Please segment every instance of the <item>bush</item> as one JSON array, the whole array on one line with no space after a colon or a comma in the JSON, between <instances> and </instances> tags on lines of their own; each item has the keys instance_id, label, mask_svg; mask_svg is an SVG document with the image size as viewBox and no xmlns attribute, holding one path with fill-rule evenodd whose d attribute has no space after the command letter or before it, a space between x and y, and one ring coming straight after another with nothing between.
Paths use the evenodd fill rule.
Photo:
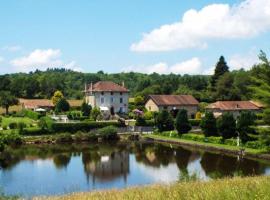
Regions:
<instances>
[{"instance_id":1,"label":"bush","mask_svg":"<svg viewBox=\"0 0 270 200\"><path fill-rule=\"evenodd\" d=\"M170 113L166 110L161 110L163 111L159 112L156 118L156 125L159 131L160 132L165 131L174 130L174 122L172 117Z\"/></svg>"},{"instance_id":2,"label":"bush","mask_svg":"<svg viewBox=\"0 0 270 200\"><path fill-rule=\"evenodd\" d=\"M155 120L151 119L153 120L145 120L145 124L146 122L145 126L153 126L151 127L155 126Z\"/></svg>"},{"instance_id":3,"label":"bush","mask_svg":"<svg viewBox=\"0 0 270 200\"><path fill-rule=\"evenodd\" d=\"M253 133L254 131L254 130L251 126L255 124L256 115L251 112L242 112L238 119L236 129L237 127L237 130L240 134L240 138L244 143L248 141L249 140L248 133Z\"/></svg>"},{"instance_id":4,"label":"bush","mask_svg":"<svg viewBox=\"0 0 270 200\"><path fill-rule=\"evenodd\" d=\"M71 120L81 120L82 116L82 112L80 111L70 111L69 113L68 111L67 117ZM87 116L86 119L88 118Z\"/></svg>"},{"instance_id":5,"label":"bush","mask_svg":"<svg viewBox=\"0 0 270 200\"><path fill-rule=\"evenodd\" d=\"M41 116L41 114L33 111L32 110L24 109L19 113L18 112L18 116L23 117L27 117L34 120L38 120Z\"/></svg>"},{"instance_id":6,"label":"bush","mask_svg":"<svg viewBox=\"0 0 270 200\"><path fill-rule=\"evenodd\" d=\"M259 141L248 141L247 143L246 141L245 147L255 149L263 149L267 147L261 142Z\"/></svg>"},{"instance_id":7,"label":"bush","mask_svg":"<svg viewBox=\"0 0 270 200\"><path fill-rule=\"evenodd\" d=\"M53 120L49 117L46 116L41 118L40 119L38 123L38 125L41 129L50 131L52 130Z\"/></svg>"},{"instance_id":8,"label":"bush","mask_svg":"<svg viewBox=\"0 0 270 200\"><path fill-rule=\"evenodd\" d=\"M224 144L232 146L237 146L237 139L232 139L234 138L230 139L226 139L224 142Z\"/></svg>"},{"instance_id":9,"label":"bush","mask_svg":"<svg viewBox=\"0 0 270 200\"><path fill-rule=\"evenodd\" d=\"M191 126L189 122L187 114L187 110L181 109L183 110L179 110L179 112L177 114L176 120L175 127L178 132L179 135L186 133L187 133L191 130Z\"/></svg>"},{"instance_id":10,"label":"bush","mask_svg":"<svg viewBox=\"0 0 270 200\"><path fill-rule=\"evenodd\" d=\"M116 127L112 126L110 126L102 128L97 131L100 136L101 136L103 140L112 140L119 139L119 138L117 134L118 131Z\"/></svg>"},{"instance_id":11,"label":"bush","mask_svg":"<svg viewBox=\"0 0 270 200\"><path fill-rule=\"evenodd\" d=\"M58 112L64 112L69 111L70 107L69 103L68 102L65 98L61 98L57 103L55 106L55 111Z\"/></svg>"},{"instance_id":12,"label":"bush","mask_svg":"<svg viewBox=\"0 0 270 200\"><path fill-rule=\"evenodd\" d=\"M218 137L210 136L211 137L207 137L208 142L211 143L218 144L222 144L223 142L223 141L222 137Z\"/></svg>"},{"instance_id":13,"label":"bush","mask_svg":"<svg viewBox=\"0 0 270 200\"><path fill-rule=\"evenodd\" d=\"M18 125L16 122L12 122L8 125L10 129L17 129Z\"/></svg>"},{"instance_id":14,"label":"bush","mask_svg":"<svg viewBox=\"0 0 270 200\"><path fill-rule=\"evenodd\" d=\"M270 108L266 109L265 109L263 113L263 119L266 124L270 125Z\"/></svg>"},{"instance_id":15,"label":"bush","mask_svg":"<svg viewBox=\"0 0 270 200\"><path fill-rule=\"evenodd\" d=\"M45 129L40 128L36 127L32 128L25 128L21 134L26 135L42 135L48 133Z\"/></svg>"},{"instance_id":16,"label":"bush","mask_svg":"<svg viewBox=\"0 0 270 200\"><path fill-rule=\"evenodd\" d=\"M146 121L144 117L140 116L138 116L136 120L136 121L135 125L138 126L146 126Z\"/></svg>"},{"instance_id":17,"label":"bush","mask_svg":"<svg viewBox=\"0 0 270 200\"><path fill-rule=\"evenodd\" d=\"M56 139L56 143L68 143L73 142L72 136L68 133L61 133L63 134L59 134Z\"/></svg>"},{"instance_id":18,"label":"bush","mask_svg":"<svg viewBox=\"0 0 270 200\"><path fill-rule=\"evenodd\" d=\"M101 117L101 112L99 108L98 107L94 107L91 112L91 116L94 121L96 121L97 120L100 115Z\"/></svg>"},{"instance_id":19,"label":"bush","mask_svg":"<svg viewBox=\"0 0 270 200\"><path fill-rule=\"evenodd\" d=\"M111 121L105 122L101 122L89 121L91 122L87 122L69 123L53 123L52 126L52 131L55 132L65 132L74 133L78 131L88 132L94 129L102 128L108 126L112 125L118 127L124 126L124 125L118 122Z\"/></svg>"},{"instance_id":20,"label":"bush","mask_svg":"<svg viewBox=\"0 0 270 200\"><path fill-rule=\"evenodd\" d=\"M195 119L189 119L189 122L191 126L200 126L201 120Z\"/></svg>"},{"instance_id":21,"label":"bush","mask_svg":"<svg viewBox=\"0 0 270 200\"><path fill-rule=\"evenodd\" d=\"M97 134L91 133L86 133L79 131L74 135L74 140L77 142L84 142L91 141L95 141L99 138L95 135Z\"/></svg>"},{"instance_id":22,"label":"bush","mask_svg":"<svg viewBox=\"0 0 270 200\"><path fill-rule=\"evenodd\" d=\"M228 139L233 137L237 137L236 128L236 122L232 114L230 113L224 113L217 121L217 126L219 134L221 135L223 139Z\"/></svg>"},{"instance_id":23,"label":"bush","mask_svg":"<svg viewBox=\"0 0 270 200\"><path fill-rule=\"evenodd\" d=\"M144 113L144 116L145 120L149 120L153 119L154 115L153 112L149 111L148 111Z\"/></svg>"},{"instance_id":24,"label":"bush","mask_svg":"<svg viewBox=\"0 0 270 200\"><path fill-rule=\"evenodd\" d=\"M205 137L202 135L194 134L188 133L190 134L184 134L180 137L183 139L197 141L201 142L205 142Z\"/></svg>"},{"instance_id":25,"label":"bush","mask_svg":"<svg viewBox=\"0 0 270 200\"><path fill-rule=\"evenodd\" d=\"M2 122L2 120L3 118L0 116L0 126Z\"/></svg>"},{"instance_id":26,"label":"bush","mask_svg":"<svg viewBox=\"0 0 270 200\"><path fill-rule=\"evenodd\" d=\"M83 116L88 117L89 117L92 109L91 105L88 105L84 100L81 106L81 111Z\"/></svg>"},{"instance_id":27,"label":"bush","mask_svg":"<svg viewBox=\"0 0 270 200\"><path fill-rule=\"evenodd\" d=\"M23 122L19 122L18 124L19 134L23 134L23 131L25 127L26 129L26 124Z\"/></svg>"},{"instance_id":28,"label":"bush","mask_svg":"<svg viewBox=\"0 0 270 200\"><path fill-rule=\"evenodd\" d=\"M22 144L23 141L21 136L18 134L12 131L13 132L7 133L5 133L1 135L1 139L4 144L11 145L17 145Z\"/></svg>"},{"instance_id":29,"label":"bush","mask_svg":"<svg viewBox=\"0 0 270 200\"><path fill-rule=\"evenodd\" d=\"M255 125L259 126L260 125L266 125L266 122L263 120L255 120Z\"/></svg>"},{"instance_id":30,"label":"bush","mask_svg":"<svg viewBox=\"0 0 270 200\"><path fill-rule=\"evenodd\" d=\"M197 112L195 118L197 120L201 120L202 116L201 112Z\"/></svg>"},{"instance_id":31,"label":"bush","mask_svg":"<svg viewBox=\"0 0 270 200\"><path fill-rule=\"evenodd\" d=\"M216 120L212 112L207 112L206 114L205 112L205 117L201 120L200 127L202 128L203 132L206 137L212 136L216 136L218 135L217 128Z\"/></svg>"}]
</instances>

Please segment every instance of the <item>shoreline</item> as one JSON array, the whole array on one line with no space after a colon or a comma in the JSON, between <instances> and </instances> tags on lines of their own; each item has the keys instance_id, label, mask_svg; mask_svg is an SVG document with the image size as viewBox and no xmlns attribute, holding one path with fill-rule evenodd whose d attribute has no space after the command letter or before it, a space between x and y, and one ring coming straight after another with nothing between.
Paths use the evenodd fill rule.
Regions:
<instances>
[{"instance_id":1,"label":"shoreline","mask_svg":"<svg viewBox=\"0 0 270 200\"><path fill-rule=\"evenodd\" d=\"M189 147L202 149L200 150L206 150L211 152L225 154L233 156L243 156L239 154L241 147L224 145L223 146L214 144L215 143L204 143L196 141L180 139L181 138L169 138L164 136L152 135L146 135L148 136L143 136L144 139L169 144L174 144ZM245 148L245 152L244 153L243 158L258 159L270 161L270 154L263 153L258 151L259 152L251 152L254 150Z\"/></svg>"}]
</instances>

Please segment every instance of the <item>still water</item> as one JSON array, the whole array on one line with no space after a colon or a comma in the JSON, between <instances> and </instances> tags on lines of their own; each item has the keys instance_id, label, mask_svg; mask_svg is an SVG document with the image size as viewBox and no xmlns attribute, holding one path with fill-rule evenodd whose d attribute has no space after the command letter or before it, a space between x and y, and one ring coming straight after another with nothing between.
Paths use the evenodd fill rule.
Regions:
<instances>
[{"instance_id":1,"label":"still water","mask_svg":"<svg viewBox=\"0 0 270 200\"><path fill-rule=\"evenodd\" d=\"M104 143L99 144L61 145L30 145L9 149L0 159L0 188L7 194L18 195L29 197L39 195L52 195L68 193L78 191L88 191L100 189L122 188L130 186L141 185L156 183L167 183L184 180L191 177L194 177L206 180L214 178L229 176L240 176L270 174L270 163L222 155L176 146L166 145L155 143L116 143L112 144Z\"/></svg>"}]
</instances>

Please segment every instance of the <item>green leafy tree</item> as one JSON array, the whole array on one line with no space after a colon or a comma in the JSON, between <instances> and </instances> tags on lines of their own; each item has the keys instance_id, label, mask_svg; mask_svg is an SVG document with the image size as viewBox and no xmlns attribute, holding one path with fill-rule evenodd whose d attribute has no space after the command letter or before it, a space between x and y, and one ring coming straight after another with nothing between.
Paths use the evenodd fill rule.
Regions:
<instances>
[{"instance_id":1,"label":"green leafy tree","mask_svg":"<svg viewBox=\"0 0 270 200\"><path fill-rule=\"evenodd\" d=\"M101 112L99 108L98 107L94 107L91 112L91 116L96 122L97 118L101 115Z\"/></svg>"},{"instance_id":2,"label":"green leafy tree","mask_svg":"<svg viewBox=\"0 0 270 200\"><path fill-rule=\"evenodd\" d=\"M138 116L136 120L136 126L145 126L146 124L145 118L142 116Z\"/></svg>"},{"instance_id":3,"label":"green leafy tree","mask_svg":"<svg viewBox=\"0 0 270 200\"><path fill-rule=\"evenodd\" d=\"M200 126L202 128L203 132L206 137L213 136L218 136L217 125L216 119L213 114L212 112L206 112L204 118L202 118Z\"/></svg>"},{"instance_id":4,"label":"green leafy tree","mask_svg":"<svg viewBox=\"0 0 270 200\"><path fill-rule=\"evenodd\" d=\"M219 60L216 65L214 74L211 79L211 84L212 88L215 88L217 81L221 76L227 72L229 72L229 67L228 67L224 57L222 55L219 59Z\"/></svg>"},{"instance_id":5,"label":"green leafy tree","mask_svg":"<svg viewBox=\"0 0 270 200\"><path fill-rule=\"evenodd\" d=\"M144 105L144 98L141 96L137 96L134 98L134 102L136 106Z\"/></svg>"},{"instance_id":6,"label":"green leafy tree","mask_svg":"<svg viewBox=\"0 0 270 200\"><path fill-rule=\"evenodd\" d=\"M55 111L58 112L64 112L69 111L70 107L69 103L68 102L65 98L61 98L63 99L60 99L57 103L55 107Z\"/></svg>"},{"instance_id":7,"label":"green leafy tree","mask_svg":"<svg viewBox=\"0 0 270 200\"><path fill-rule=\"evenodd\" d=\"M176 120L175 127L178 132L179 135L181 135L185 133L187 133L191 130L191 126L188 119L187 110L183 109L181 109L177 114Z\"/></svg>"},{"instance_id":8,"label":"green leafy tree","mask_svg":"<svg viewBox=\"0 0 270 200\"><path fill-rule=\"evenodd\" d=\"M253 133L254 131L254 129L250 127L255 124L255 121L256 117L254 113L250 112L242 112L237 121L237 127L236 125L237 130L239 133L241 141L246 142L249 140L248 133Z\"/></svg>"},{"instance_id":9,"label":"green leafy tree","mask_svg":"<svg viewBox=\"0 0 270 200\"><path fill-rule=\"evenodd\" d=\"M174 128L174 124L173 119L170 113L166 110L162 110L162 111L158 113L156 120L156 125L159 131L159 132L173 130Z\"/></svg>"},{"instance_id":10,"label":"green leafy tree","mask_svg":"<svg viewBox=\"0 0 270 200\"><path fill-rule=\"evenodd\" d=\"M223 139L228 139L233 137L237 137L236 128L236 121L231 113L224 113L217 121L217 126L219 134L221 135Z\"/></svg>"},{"instance_id":11,"label":"green leafy tree","mask_svg":"<svg viewBox=\"0 0 270 200\"><path fill-rule=\"evenodd\" d=\"M81 109L82 115L87 117L88 115L89 117L92 109L91 105L87 104L84 100L81 106Z\"/></svg>"},{"instance_id":12,"label":"green leafy tree","mask_svg":"<svg viewBox=\"0 0 270 200\"><path fill-rule=\"evenodd\" d=\"M61 91L56 91L53 96L52 99L53 104L56 106L59 101L64 98L64 97Z\"/></svg>"},{"instance_id":13,"label":"green leafy tree","mask_svg":"<svg viewBox=\"0 0 270 200\"><path fill-rule=\"evenodd\" d=\"M14 96L10 93L12 92L6 91L0 91L0 106L4 108L5 108L6 112L6 114L8 114L9 108L10 106L17 105L18 103L18 99Z\"/></svg>"},{"instance_id":14,"label":"green leafy tree","mask_svg":"<svg viewBox=\"0 0 270 200\"><path fill-rule=\"evenodd\" d=\"M265 109L263 113L263 119L266 124L270 125L270 108L266 109Z\"/></svg>"}]
</instances>

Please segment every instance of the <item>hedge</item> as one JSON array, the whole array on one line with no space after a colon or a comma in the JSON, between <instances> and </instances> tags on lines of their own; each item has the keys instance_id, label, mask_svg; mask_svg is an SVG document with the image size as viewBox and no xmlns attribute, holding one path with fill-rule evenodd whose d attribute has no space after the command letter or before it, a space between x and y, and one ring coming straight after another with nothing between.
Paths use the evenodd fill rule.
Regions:
<instances>
[{"instance_id":1,"label":"hedge","mask_svg":"<svg viewBox=\"0 0 270 200\"><path fill-rule=\"evenodd\" d=\"M109 126L123 127L124 125L118 122L99 122L91 121L93 122L88 122L70 123L56 123L52 124L52 131L55 132L65 132L74 133L78 131L82 131L86 132L90 131L94 129L101 128Z\"/></svg>"},{"instance_id":2,"label":"hedge","mask_svg":"<svg viewBox=\"0 0 270 200\"><path fill-rule=\"evenodd\" d=\"M36 127L32 128L24 128L22 134L25 135L40 135L49 134L49 132L44 129Z\"/></svg>"},{"instance_id":3,"label":"hedge","mask_svg":"<svg viewBox=\"0 0 270 200\"><path fill-rule=\"evenodd\" d=\"M261 141L248 141L247 143L246 141L245 147L249 148L258 149L262 149L266 147Z\"/></svg>"},{"instance_id":4,"label":"hedge","mask_svg":"<svg viewBox=\"0 0 270 200\"><path fill-rule=\"evenodd\" d=\"M189 134L184 134L180 137L183 139L196 141L205 142L205 137L202 135L187 133Z\"/></svg>"},{"instance_id":5,"label":"hedge","mask_svg":"<svg viewBox=\"0 0 270 200\"><path fill-rule=\"evenodd\" d=\"M224 144L232 146L237 146L237 139L236 139L230 138L232 139L226 139L224 143Z\"/></svg>"}]
</instances>

